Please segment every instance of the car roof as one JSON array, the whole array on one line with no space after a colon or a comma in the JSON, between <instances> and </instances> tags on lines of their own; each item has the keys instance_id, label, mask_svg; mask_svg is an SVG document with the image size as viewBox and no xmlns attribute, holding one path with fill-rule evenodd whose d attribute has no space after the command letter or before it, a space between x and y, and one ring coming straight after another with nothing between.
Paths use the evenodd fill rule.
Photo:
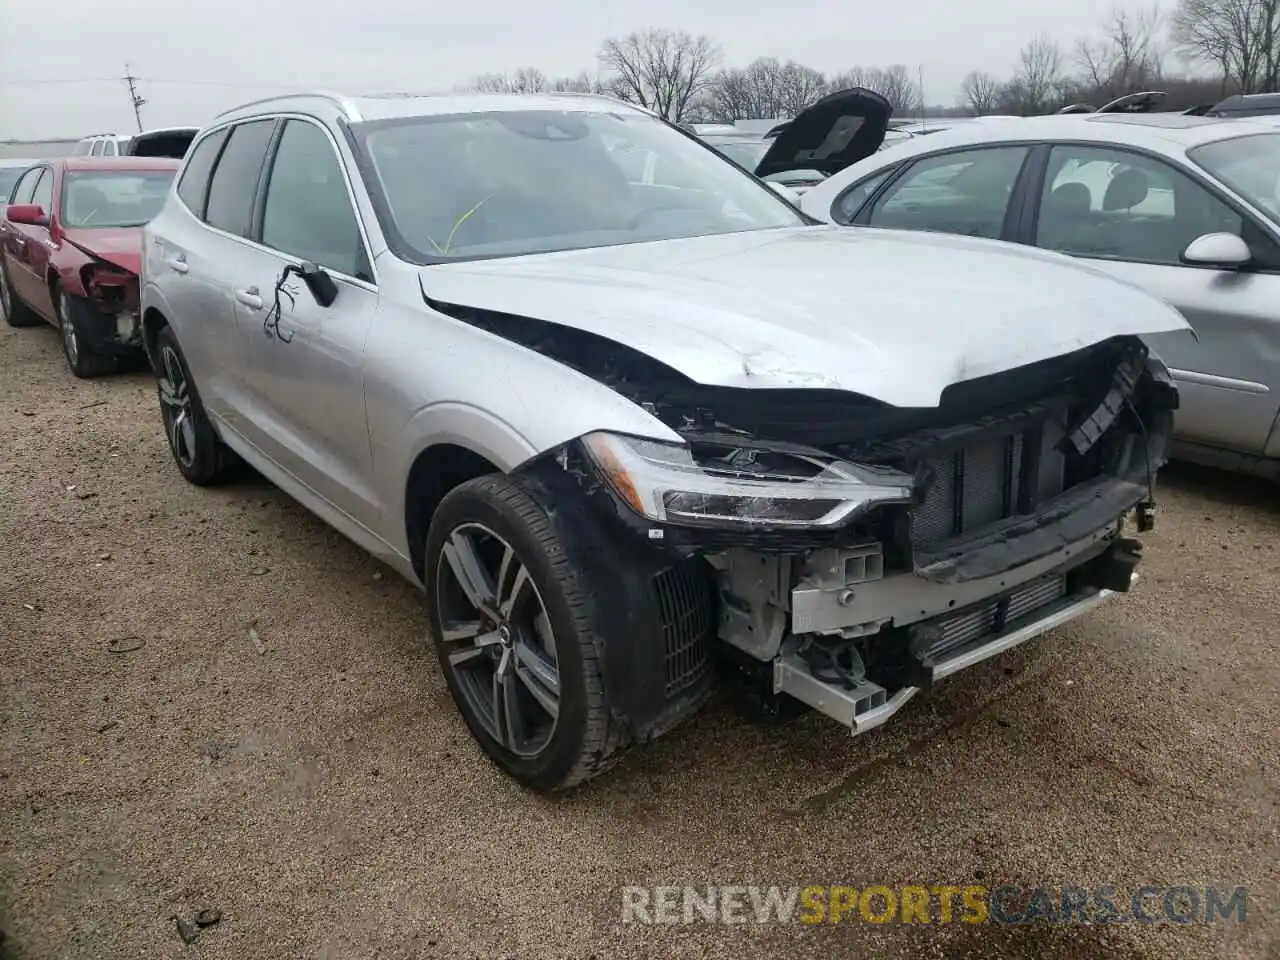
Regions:
<instances>
[{"instance_id":1,"label":"car roof","mask_svg":"<svg viewBox=\"0 0 1280 960\"><path fill-rule=\"evenodd\" d=\"M113 171L149 171L177 169L181 164L180 160L165 158L139 157L69 157L54 159L53 163L62 165L67 172Z\"/></svg>"},{"instance_id":2,"label":"car roof","mask_svg":"<svg viewBox=\"0 0 1280 960\"><path fill-rule=\"evenodd\" d=\"M882 156L929 153L948 148L994 142L1057 141L1065 140L1154 147L1172 152L1182 152L1205 143L1280 129L1280 118L1254 118L1226 119L1190 116L1178 113L1156 114L1073 114L1018 118L987 118L990 122L961 124L899 144L883 152Z\"/></svg>"},{"instance_id":3,"label":"car roof","mask_svg":"<svg viewBox=\"0 0 1280 960\"><path fill-rule=\"evenodd\" d=\"M130 139L136 139L156 135L178 133L193 133L198 132L200 128L195 126L174 126L172 127L151 128L134 135Z\"/></svg>"},{"instance_id":4,"label":"car roof","mask_svg":"<svg viewBox=\"0 0 1280 960\"><path fill-rule=\"evenodd\" d=\"M530 111L609 112L653 116L652 111L608 96L592 94L550 92L535 94L454 93L441 94L389 93L355 97L332 93L295 94L254 101L219 114L217 118L219 122L275 112L329 110L336 109L349 122L373 121L428 116L506 111Z\"/></svg>"}]
</instances>

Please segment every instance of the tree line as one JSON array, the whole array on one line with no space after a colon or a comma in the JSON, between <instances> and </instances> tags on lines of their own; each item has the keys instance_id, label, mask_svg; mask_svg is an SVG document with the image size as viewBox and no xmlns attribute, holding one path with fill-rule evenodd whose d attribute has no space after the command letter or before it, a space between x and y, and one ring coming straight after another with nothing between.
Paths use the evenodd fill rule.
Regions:
<instances>
[{"instance_id":1,"label":"tree line","mask_svg":"<svg viewBox=\"0 0 1280 960\"><path fill-rule=\"evenodd\" d=\"M953 104L925 104L918 71L901 64L877 67L854 67L830 74L790 60L765 56L742 67L723 66L722 47L711 38L678 30L650 29L604 40L598 55L598 70L553 79L534 67L479 75L465 86L474 91L527 93L550 91L606 93L646 107L675 122L729 122L739 119L790 118L824 94L854 86L870 88L888 98L897 116L926 115L1040 114L1077 102L1099 106L1124 94L1155 89L1168 91L1170 108L1213 102L1232 92L1268 92L1280 89L1280 0L1177 0L1175 8L1117 8L1091 35L1068 41L1046 35L1032 36L1017 54L1012 75L1003 78L978 69L967 75Z\"/></svg>"}]
</instances>

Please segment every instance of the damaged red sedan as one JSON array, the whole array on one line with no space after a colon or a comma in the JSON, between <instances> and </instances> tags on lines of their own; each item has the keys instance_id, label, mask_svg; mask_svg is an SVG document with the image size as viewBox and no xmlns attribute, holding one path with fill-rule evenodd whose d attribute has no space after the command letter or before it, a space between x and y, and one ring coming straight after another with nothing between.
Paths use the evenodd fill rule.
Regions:
<instances>
[{"instance_id":1,"label":"damaged red sedan","mask_svg":"<svg viewBox=\"0 0 1280 960\"><path fill-rule=\"evenodd\" d=\"M13 187L0 228L0 310L11 327L31 326L46 321L59 329L68 363L76 377L94 377L114 372L123 356L142 350L138 312L142 228L161 208L181 162L156 158L68 158L45 161L28 169Z\"/></svg>"}]
</instances>

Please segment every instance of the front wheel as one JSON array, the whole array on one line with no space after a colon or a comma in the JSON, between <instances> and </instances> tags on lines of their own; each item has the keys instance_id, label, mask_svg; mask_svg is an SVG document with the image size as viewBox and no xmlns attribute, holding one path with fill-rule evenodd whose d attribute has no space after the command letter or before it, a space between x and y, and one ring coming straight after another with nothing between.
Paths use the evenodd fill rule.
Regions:
<instances>
[{"instance_id":1,"label":"front wheel","mask_svg":"<svg viewBox=\"0 0 1280 960\"><path fill-rule=\"evenodd\" d=\"M77 298L70 296L60 286L55 284L52 291L64 353L71 372L78 378L86 379L109 375L118 368L115 356L100 352L90 329L89 319L92 308Z\"/></svg>"},{"instance_id":2,"label":"front wheel","mask_svg":"<svg viewBox=\"0 0 1280 960\"><path fill-rule=\"evenodd\" d=\"M582 573L572 562L548 513L518 478L491 474L462 484L445 496L433 518L427 539L425 580L436 647L445 680L467 726L486 754L502 769L528 787L541 791L562 790L604 771L620 746L619 730L611 720L593 637L599 612Z\"/></svg>"}]
</instances>

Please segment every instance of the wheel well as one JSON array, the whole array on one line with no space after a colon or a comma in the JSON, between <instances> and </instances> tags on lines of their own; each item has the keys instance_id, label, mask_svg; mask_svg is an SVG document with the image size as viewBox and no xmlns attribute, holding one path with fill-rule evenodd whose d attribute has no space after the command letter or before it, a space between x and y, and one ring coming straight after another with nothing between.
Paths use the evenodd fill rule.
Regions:
<instances>
[{"instance_id":1,"label":"wheel well","mask_svg":"<svg viewBox=\"0 0 1280 960\"><path fill-rule=\"evenodd\" d=\"M153 307L146 310L142 319L142 333L145 351L149 359L154 363L156 340L161 329L168 325L167 320L159 310Z\"/></svg>"},{"instance_id":2,"label":"wheel well","mask_svg":"<svg viewBox=\"0 0 1280 960\"><path fill-rule=\"evenodd\" d=\"M425 542L431 519L442 499L455 487L478 476L501 472L499 468L482 456L466 448L452 444L440 444L429 447L418 454L410 470L406 486L405 515L407 541L414 570L422 579L425 569Z\"/></svg>"}]
</instances>

